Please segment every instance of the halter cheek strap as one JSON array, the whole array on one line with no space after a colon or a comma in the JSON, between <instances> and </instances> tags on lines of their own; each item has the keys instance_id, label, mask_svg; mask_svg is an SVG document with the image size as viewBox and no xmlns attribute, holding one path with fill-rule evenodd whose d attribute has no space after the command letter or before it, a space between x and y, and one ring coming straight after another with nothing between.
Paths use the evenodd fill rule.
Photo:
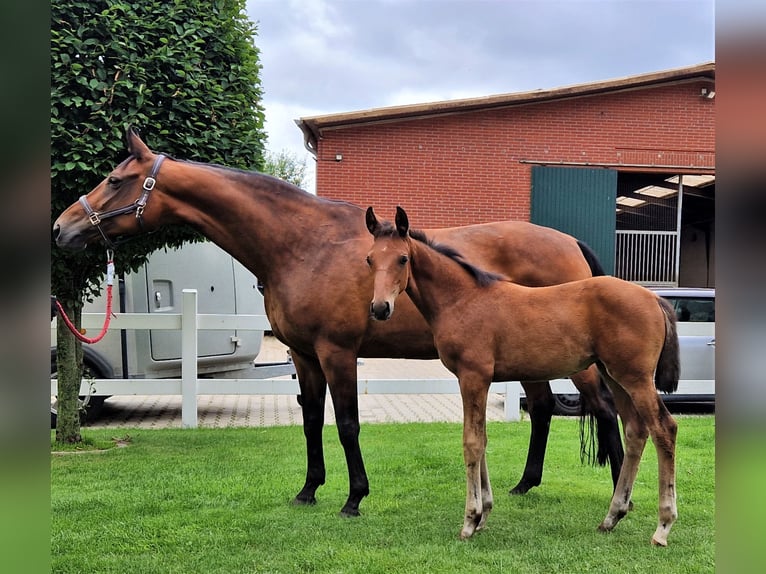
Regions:
<instances>
[{"instance_id":1,"label":"halter cheek strap","mask_svg":"<svg viewBox=\"0 0 766 574\"><path fill-rule=\"evenodd\" d=\"M151 192L154 188L156 184L156 180L160 167L166 156L160 153L155 160L149 175L145 179L142 186L142 193L136 201L129 205L106 212L100 213L93 210L88 201L86 195L80 196L79 202L83 208L91 224L95 226L108 246L114 249L115 245L106 235L101 226L103 220L130 213L135 212L140 227L143 231L143 213Z\"/></svg>"}]
</instances>

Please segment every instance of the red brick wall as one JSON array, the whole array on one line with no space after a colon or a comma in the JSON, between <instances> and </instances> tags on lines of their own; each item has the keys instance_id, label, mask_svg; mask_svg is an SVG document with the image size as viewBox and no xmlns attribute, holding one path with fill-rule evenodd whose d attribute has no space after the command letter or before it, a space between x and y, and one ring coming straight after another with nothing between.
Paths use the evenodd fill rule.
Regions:
<instances>
[{"instance_id":1,"label":"red brick wall","mask_svg":"<svg viewBox=\"0 0 766 574\"><path fill-rule=\"evenodd\" d=\"M714 102L700 97L700 88L708 84L691 83L478 112L325 131L318 144L317 195L373 206L380 217L391 218L396 204L406 209L414 226L422 227L459 225L505 219L529 220L531 164L519 163L519 159L576 162L714 166ZM336 152L343 155L342 162L335 161Z\"/></svg>"}]
</instances>

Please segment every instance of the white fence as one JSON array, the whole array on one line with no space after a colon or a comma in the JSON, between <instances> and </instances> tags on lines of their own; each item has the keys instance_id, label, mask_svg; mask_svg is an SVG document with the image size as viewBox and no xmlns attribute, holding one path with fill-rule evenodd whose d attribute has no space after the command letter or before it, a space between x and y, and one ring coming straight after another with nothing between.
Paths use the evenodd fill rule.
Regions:
<instances>
[{"instance_id":1,"label":"white fence","mask_svg":"<svg viewBox=\"0 0 766 574\"><path fill-rule=\"evenodd\" d=\"M182 313L178 314L135 313L121 314L113 318L109 329L160 329L181 331L182 374L180 379L100 379L83 381L80 393L87 396L92 383L97 389L99 395L182 395L182 427L197 428L197 395L294 395L300 393L297 380L281 378L265 379L223 379L197 378L197 330L268 330L270 326L265 315L217 315L197 313L197 290L183 290ZM456 378L439 379L406 380L396 379L358 380L359 394L460 394ZM520 421L520 385L517 381L491 384L490 392L505 395L505 420ZM83 326L98 329L103 324L103 315L83 313L82 318ZM569 380L551 381L554 392L572 393L576 391ZM51 395L57 395L57 380L51 378Z\"/></svg>"}]
</instances>

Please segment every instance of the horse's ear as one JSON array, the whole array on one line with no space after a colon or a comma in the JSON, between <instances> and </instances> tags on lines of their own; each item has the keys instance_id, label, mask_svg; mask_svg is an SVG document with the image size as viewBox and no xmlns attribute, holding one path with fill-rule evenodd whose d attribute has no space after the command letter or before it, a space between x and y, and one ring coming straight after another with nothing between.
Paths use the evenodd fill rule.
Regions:
<instances>
[{"instance_id":1,"label":"horse's ear","mask_svg":"<svg viewBox=\"0 0 766 574\"><path fill-rule=\"evenodd\" d=\"M395 223L397 231L402 239L408 235L409 228L409 224L408 217L405 211L400 206L396 206L396 212Z\"/></svg>"},{"instance_id":2,"label":"horse's ear","mask_svg":"<svg viewBox=\"0 0 766 574\"><path fill-rule=\"evenodd\" d=\"M371 206L367 208L365 217L366 221L367 228L372 235L375 235L377 230L381 228L380 224L375 215L372 207Z\"/></svg>"},{"instance_id":3,"label":"horse's ear","mask_svg":"<svg viewBox=\"0 0 766 574\"><path fill-rule=\"evenodd\" d=\"M126 130L126 138L128 153L137 159L145 157L152 152L140 138L138 129L134 125L129 125Z\"/></svg>"}]
</instances>

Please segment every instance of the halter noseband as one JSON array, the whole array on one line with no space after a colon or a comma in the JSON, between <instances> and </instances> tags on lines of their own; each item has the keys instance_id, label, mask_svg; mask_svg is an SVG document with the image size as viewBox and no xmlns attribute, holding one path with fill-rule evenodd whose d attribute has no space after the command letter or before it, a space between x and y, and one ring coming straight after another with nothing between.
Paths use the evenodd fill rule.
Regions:
<instances>
[{"instance_id":1,"label":"halter noseband","mask_svg":"<svg viewBox=\"0 0 766 574\"><path fill-rule=\"evenodd\" d=\"M115 244L106 235L101 226L101 222L106 219L135 212L140 228L143 229L143 221L142 216L151 191L154 189L159 169L166 156L160 153L156 158L150 173L145 179L142 186L143 191L141 195L136 201L129 205L102 213L97 212L90 206L85 195L80 196L79 201L83 208L91 224L97 229L108 246L114 248Z\"/></svg>"}]
</instances>

